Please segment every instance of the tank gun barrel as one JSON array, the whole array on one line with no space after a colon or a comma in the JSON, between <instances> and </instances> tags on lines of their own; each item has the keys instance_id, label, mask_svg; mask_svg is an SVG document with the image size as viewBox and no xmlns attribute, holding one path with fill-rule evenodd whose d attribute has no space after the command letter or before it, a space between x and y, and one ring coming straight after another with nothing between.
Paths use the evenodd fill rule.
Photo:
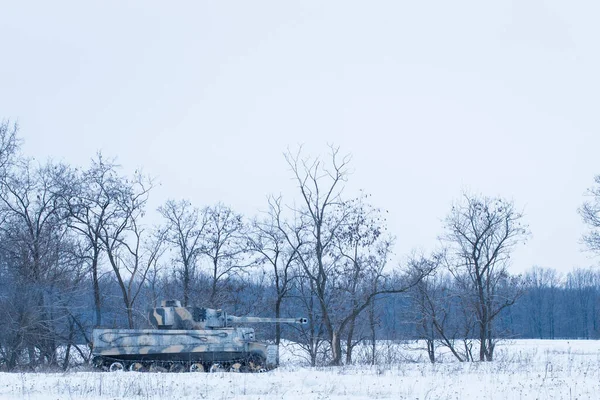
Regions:
<instances>
[{"instance_id":1,"label":"tank gun barrel","mask_svg":"<svg viewBox=\"0 0 600 400\"><path fill-rule=\"evenodd\" d=\"M303 324L307 323L307 318L278 318L256 317L240 317L232 315L226 315L225 320L228 324L231 323L288 323Z\"/></svg>"}]
</instances>

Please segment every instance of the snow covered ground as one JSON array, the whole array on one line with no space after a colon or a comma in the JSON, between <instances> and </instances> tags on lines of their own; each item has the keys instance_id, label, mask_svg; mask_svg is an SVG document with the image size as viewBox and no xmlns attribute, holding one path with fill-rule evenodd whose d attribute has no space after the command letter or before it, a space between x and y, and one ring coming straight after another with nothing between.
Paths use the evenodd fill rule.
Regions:
<instances>
[{"instance_id":1,"label":"snow covered ground","mask_svg":"<svg viewBox=\"0 0 600 400\"><path fill-rule=\"evenodd\" d=\"M559 341L523 340L505 343L497 348L498 359L491 363L460 363L443 356L443 362L434 364L408 361L382 366L356 366L316 368L301 366L293 362L288 350L282 350L283 366L266 374L204 373L193 373L77 372L48 374L42 373L0 373L0 399L113 399L117 398L138 399L279 399L524 399L600 399L600 341ZM420 352L404 347L397 352L404 359L420 359Z\"/></svg>"}]
</instances>

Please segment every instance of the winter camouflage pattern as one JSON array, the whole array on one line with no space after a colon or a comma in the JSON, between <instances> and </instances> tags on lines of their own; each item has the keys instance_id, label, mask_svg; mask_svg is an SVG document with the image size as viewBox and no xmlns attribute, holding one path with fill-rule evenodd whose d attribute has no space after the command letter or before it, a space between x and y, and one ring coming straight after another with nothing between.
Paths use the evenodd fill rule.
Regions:
<instances>
[{"instance_id":1,"label":"winter camouflage pattern","mask_svg":"<svg viewBox=\"0 0 600 400\"><path fill-rule=\"evenodd\" d=\"M149 311L149 320L157 329L93 329L93 354L96 367L113 371L125 369L137 370L174 371L204 371L227 370L238 372L262 372L276 367L278 363L278 346L255 342L254 329L245 327L230 327L231 323L307 323L305 318L281 318L239 317L229 315L219 310L195 307L182 307L178 300L163 301L161 307L154 308Z\"/></svg>"}]
</instances>

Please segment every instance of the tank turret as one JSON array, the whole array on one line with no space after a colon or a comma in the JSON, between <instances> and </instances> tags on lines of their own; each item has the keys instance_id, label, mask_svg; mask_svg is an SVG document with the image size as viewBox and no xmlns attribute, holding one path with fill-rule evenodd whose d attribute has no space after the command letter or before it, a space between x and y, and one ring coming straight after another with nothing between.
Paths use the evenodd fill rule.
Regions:
<instances>
[{"instance_id":1,"label":"tank turret","mask_svg":"<svg viewBox=\"0 0 600 400\"><path fill-rule=\"evenodd\" d=\"M224 328L236 323L294 323L303 324L307 322L305 318L276 318L254 317L241 317L230 315L219 309L214 309L199 307L182 307L180 301L176 300L163 300L160 307L152 308L149 312L149 319L151 324L158 329L191 330Z\"/></svg>"},{"instance_id":2,"label":"tank turret","mask_svg":"<svg viewBox=\"0 0 600 400\"><path fill-rule=\"evenodd\" d=\"M95 366L104 370L165 371L179 372L184 370L196 372L207 371L262 372L278 366L278 346L255 341L254 328L235 326L239 323L306 323L306 318L286 318L240 317L228 314L222 310L199 307L183 307L178 300L161 301L161 306L150 309L148 317L154 329L93 329L93 353Z\"/></svg>"}]
</instances>

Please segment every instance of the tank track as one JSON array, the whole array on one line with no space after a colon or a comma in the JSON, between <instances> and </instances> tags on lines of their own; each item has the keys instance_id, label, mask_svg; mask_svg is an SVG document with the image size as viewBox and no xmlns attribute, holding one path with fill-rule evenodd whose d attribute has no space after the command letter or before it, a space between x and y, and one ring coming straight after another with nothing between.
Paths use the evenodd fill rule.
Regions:
<instances>
[{"instance_id":1,"label":"tank track","mask_svg":"<svg viewBox=\"0 0 600 400\"><path fill-rule=\"evenodd\" d=\"M236 359L201 361L179 360L159 360L139 359L123 359L118 357L102 356L97 356L92 359L92 365L98 370L114 372L119 371L154 372L171 372L175 373L184 372L229 372L256 373L267 372L266 364L266 360L258 354L252 354L247 357Z\"/></svg>"}]
</instances>

